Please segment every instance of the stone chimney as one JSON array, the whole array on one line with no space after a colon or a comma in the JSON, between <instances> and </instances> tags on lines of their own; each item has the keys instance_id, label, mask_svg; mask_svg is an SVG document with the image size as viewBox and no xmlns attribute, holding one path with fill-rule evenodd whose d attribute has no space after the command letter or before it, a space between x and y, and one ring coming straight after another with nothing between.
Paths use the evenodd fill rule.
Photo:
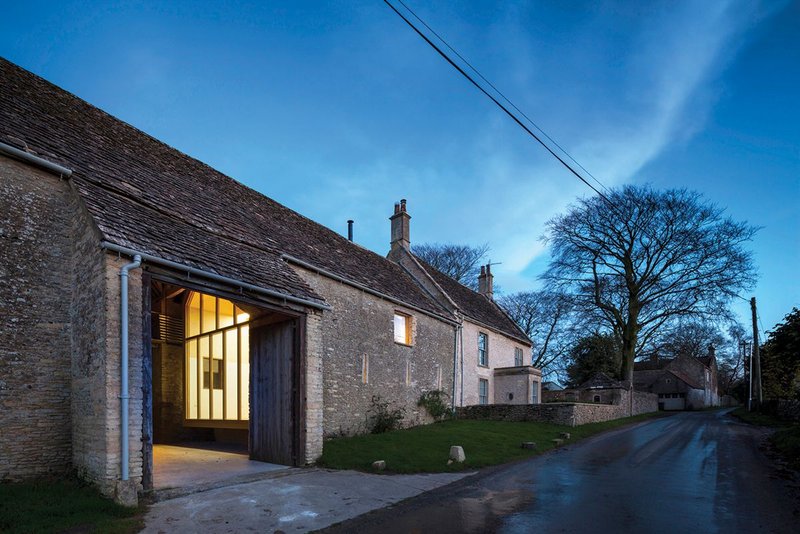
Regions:
<instances>
[{"instance_id":1,"label":"stone chimney","mask_svg":"<svg viewBox=\"0 0 800 534\"><path fill-rule=\"evenodd\" d=\"M395 203L394 208L394 214L390 217L391 225L391 250L393 251L399 248L410 250L410 216L406 210L406 199L402 199L399 203Z\"/></svg>"},{"instance_id":2,"label":"stone chimney","mask_svg":"<svg viewBox=\"0 0 800 534\"><path fill-rule=\"evenodd\" d=\"M710 358L715 358L716 349L713 343L708 345L708 352L707 356L712 357Z\"/></svg>"},{"instance_id":3,"label":"stone chimney","mask_svg":"<svg viewBox=\"0 0 800 534\"><path fill-rule=\"evenodd\" d=\"M483 295L484 295L493 300L493 276L491 272L491 264L487 264L486 266L481 266L481 270L478 279L478 292Z\"/></svg>"}]
</instances>

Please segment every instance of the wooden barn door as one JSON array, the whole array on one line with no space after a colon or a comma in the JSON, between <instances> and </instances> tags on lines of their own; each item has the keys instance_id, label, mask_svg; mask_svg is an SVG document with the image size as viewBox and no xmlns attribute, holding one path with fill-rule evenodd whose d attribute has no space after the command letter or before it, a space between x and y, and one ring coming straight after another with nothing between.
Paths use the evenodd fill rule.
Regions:
<instances>
[{"instance_id":1,"label":"wooden barn door","mask_svg":"<svg viewBox=\"0 0 800 534\"><path fill-rule=\"evenodd\" d=\"M251 327L250 338L251 347L250 414L250 457L254 460L286 465L296 465L298 448L297 433L300 422L297 417L300 411L299 387L298 346L297 325L294 319L260 326Z\"/></svg>"}]
</instances>

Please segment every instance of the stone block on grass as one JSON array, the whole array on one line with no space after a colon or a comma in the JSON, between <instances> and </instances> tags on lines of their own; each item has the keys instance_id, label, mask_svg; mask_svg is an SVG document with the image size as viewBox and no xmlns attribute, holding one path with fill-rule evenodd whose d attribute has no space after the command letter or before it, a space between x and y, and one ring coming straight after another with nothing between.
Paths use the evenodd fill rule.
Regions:
<instances>
[{"instance_id":1,"label":"stone block on grass","mask_svg":"<svg viewBox=\"0 0 800 534\"><path fill-rule=\"evenodd\" d=\"M451 446L449 455L450 459L456 462L461 463L465 461L465 454L462 446Z\"/></svg>"}]
</instances>

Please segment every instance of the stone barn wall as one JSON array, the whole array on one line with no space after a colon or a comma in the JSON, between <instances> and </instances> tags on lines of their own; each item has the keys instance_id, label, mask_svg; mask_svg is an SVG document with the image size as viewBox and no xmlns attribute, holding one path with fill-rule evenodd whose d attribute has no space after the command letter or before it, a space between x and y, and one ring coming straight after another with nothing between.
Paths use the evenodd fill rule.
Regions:
<instances>
[{"instance_id":1,"label":"stone barn wall","mask_svg":"<svg viewBox=\"0 0 800 534\"><path fill-rule=\"evenodd\" d=\"M72 215L74 197L68 183L58 177L0 155L0 305L0 439L0 482L67 472L71 466L70 370L72 329L72 280L74 269L72 254Z\"/></svg>"},{"instance_id":2,"label":"stone barn wall","mask_svg":"<svg viewBox=\"0 0 800 534\"><path fill-rule=\"evenodd\" d=\"M316 328L321 336L322 384L314 382L310 370L316 362L310 334L308 350L309 392L322 388L323 408L322 426L325 437L365 433L370 430L368 423L375 395L388 402L391 409L399 408L405 410L404 427L432 422L430 416L417 403L424 391L442 390L452 397L453 378L454 326L305 269L297 267L297 271L332 307L332 311L323 312L316 325L317 315L309 316L308 333ZM394 343L393 318L395 310L412 316L412 346ZM320 422L316 418L317 404L308 401L308 428ZM307 445L313 450L313 442Z\"/></svg>"}]
</instances>

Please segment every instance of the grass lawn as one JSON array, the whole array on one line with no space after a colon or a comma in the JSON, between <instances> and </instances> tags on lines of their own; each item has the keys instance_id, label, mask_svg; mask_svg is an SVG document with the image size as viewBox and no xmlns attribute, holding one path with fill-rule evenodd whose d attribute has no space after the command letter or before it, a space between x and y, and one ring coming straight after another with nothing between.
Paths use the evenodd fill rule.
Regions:
<instances>
[{"instance_id":1,"label":"grass lawn","mask_svg":"<svg viewBox=\"0 0 800 534\"><path fill-rule=\"evenodd\" d=\"M553 448L552 439L558 438L561 432L570 432L572 441L607 430L660 415L655 413L600 423L571 427L543 423L464 420L450 420L424 426L384 433L333 439L325 442L320 465L331 468L370 471L372 462L378 460L386 460L386 471L396 473L443 472L466 470L504 463L536 455ZM462 464L447 465L450 445L462 445L467 460ZM533 441L538 445L535 450L521 449L522 441Z\"/></svg>"},{"instance_id":2,"label":"grass lawn","mask_svg":"<svg viewBox=\"0 0 800 534\"><path fill-rule=\"evenodd\" d=\"M73 479L53 479L21 484L0 484L0 532L19 533L65 532L95 533L128 533L137 532L142 528L144 507L131 509L120 506L104 498L92 487Z\"/></svg>"},{"instance_id":3,"label":"grass lawn","mask_svg":"<svg viewBox=\"0 0 800 534\"><path fill-rule=\"evenodd\" d=\"M769 440L772 445L789 463L792 468L800 470L800 423L782 420L774 417L756 412L748 412L743 406L733 411L732 415L747 423L755 425L771 427L777 430L770 436Z\"/></svg>"}]
</instances>

